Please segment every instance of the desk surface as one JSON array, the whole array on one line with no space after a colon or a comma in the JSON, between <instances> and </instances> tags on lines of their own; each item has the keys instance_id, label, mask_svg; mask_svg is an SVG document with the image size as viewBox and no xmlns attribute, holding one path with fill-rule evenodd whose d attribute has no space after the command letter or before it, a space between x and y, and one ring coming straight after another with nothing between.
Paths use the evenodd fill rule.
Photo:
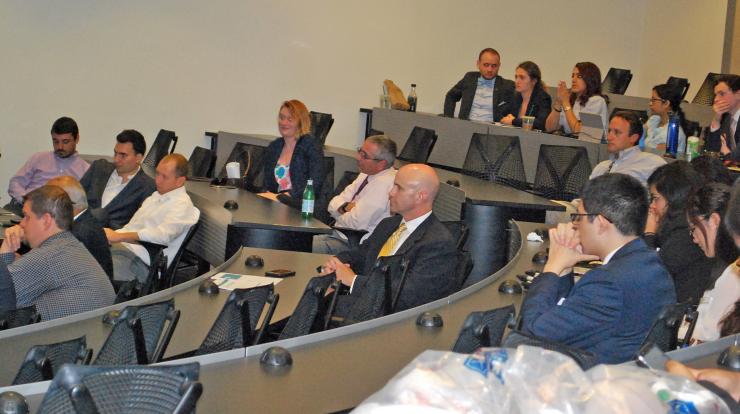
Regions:
<instances>
[{"instance_id":1,"label":"desk surface","mask_svg":"<svg viewBox=\"0 0 740 414\"><path fill-rule=\"evenodd\" d=\"M221 206L229 199L238 202L239 208L231 211L223 209L231 214L231 224L235 226L316 233L314 234L331 233L331 229L325 224L314 218L306 220L302 218L300 213L288 206L276 201L269 200L247 191L234 188L222 188L210 186L209 182L189 181L185 185L189 194L209 203Z\"/></svg>"},{"instance_id":2,"label":"desk surface","mask_svg":"<svg viewBox=\"0 0 740 414\"><path fill-rule=\"evenodd\" d=\"M273 317L273 322L290 316L303 293L305 286L310 278L316 275L316 267L324 263L326 255L251 248L245 248L231 260L219 268L193 280L166 290L133 301L64 318L0 332L0 352L3 356L3 362L0 366L0 384L10 384L28 349L34 345L58 342L86 335L88 347L93 349L95 353L100 349L110 331L110 327L102 323L102 316L108 311L114 309L122 309L128 304L140 304L151 303L174 298L176 308L181 311L180 319L165 356L177 355L197 348L204 338L221 309L230 292L224 290L215 296L198 294L198 287L202 281L219 271L226 271L243 274L264 275L264 271L279 268L295 270L296 276L284 279L276 285L275 292L281 295ZM256 254L263 257L265 264L262 269L246 269L244 261L248 255Z\"/></svg>"}]
</instances>

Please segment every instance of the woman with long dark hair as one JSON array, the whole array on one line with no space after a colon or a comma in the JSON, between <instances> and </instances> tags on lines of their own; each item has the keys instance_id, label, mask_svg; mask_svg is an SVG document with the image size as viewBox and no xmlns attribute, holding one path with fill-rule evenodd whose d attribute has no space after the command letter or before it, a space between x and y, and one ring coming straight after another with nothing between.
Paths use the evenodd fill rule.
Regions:
<instances>
[{"instance_id":1,"label":"woman with long dark hair","mask_svg":"<svg viewBox=\"0 0 740 414\"><path fill-rule=\"evenodd\" d=\"M689 225L685 211L685 204L688 196L702 184L702 179L687 161L676 161L657 168L650 176L647 181L650 197L650 205L644 237L647 244L654 248L659 248L659 255L674 280L677 300L681 302L689 301L697 303L712 280L711 273L713 263L692 240L688 230Z\"/></svg>"},{"instance_id":2,"label":"woman with long dark hair","mask_svg":"<svg viewBox=\"0 0 740 414\"><path fill-rule=\"evenodd\" d=\"M515 93L510 113L501 119L500 123L522 127L522 116L534 116L533 129L544 130L545 126L545 122L551 110L551 98L545 89L539 67L534 62L526 61L518 65L515 72Z\"/></svg>"},{"instance_id":3,"label":"woman with long dark hair","mask_svg":"<svg viewBox=\"0 0 740 414\"><path fill-rule=\"evenodd\" d=\"M725 217L730 196L730 187L720 183L710 183L697 190L688 198L686 212L690 226L690 232L694 241L704 252L706 256L716 258L717 263L725 266L720 276L716 279L712 288L704 293L698 308L699 315L693 336L696 340L705 341L717 340L720 336L722 329L728 319L733 320L732 313L735 309L735 304L740 296L740 268L737 263L738 252L732 237L722 222Z\"/></svg>"},{"instance_id":4,"label":"woman with long dark hair","mask_svg":"<svg viewBox=\"0 0 740 414\"><path fill-rule=\"evenodd\" d=\"M667 126L671 112L679 117L679 129L678 152L681 153L685 152L686 144L686 136L687 122L684 113L680 106L682 99L681 92L676 88L667 84L656 85L652 90L652 96L650 100L649 109L652 114L645 124L645 133L644 148L650 150L664 151L666 147L667 138Z\"/></svg>"},{"instance_id":5,"label":"woman with long dark hair","mask_svg":"<svg viewBox=\"0 0 740 414\"><path fill-rule=\"evenodd\" d=\"M561 127L565 133L580 133L580 112L597 114L601 116L604 128L608 127L608 118L607 101L602 93L601 84L601 74L598 66L591 62L578 62L572 71L571 86L569 90L564 81L560 81L558 85L556 100L546 122L546 129L551 132Z\"/></svg>"}]
</instances>

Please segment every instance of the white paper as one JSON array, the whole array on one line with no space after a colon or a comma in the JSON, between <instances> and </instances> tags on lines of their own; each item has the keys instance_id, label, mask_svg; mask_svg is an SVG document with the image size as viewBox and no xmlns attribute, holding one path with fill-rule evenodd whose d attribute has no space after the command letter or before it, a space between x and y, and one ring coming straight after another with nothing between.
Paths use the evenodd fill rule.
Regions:
<instances>
[{"instance_id":1,"label":"white paper","mask_svg":"<svg viewBox=\"0 0 740 414\"><path fill-rule=\"evenodd\" d=\"M211 280L218 285L220 289L228 290L230 291L239 288L250 288L272 284L276 285L283 279L261 276L249 275L221 272L211 277Z\"/></svg>"}]
</instances>

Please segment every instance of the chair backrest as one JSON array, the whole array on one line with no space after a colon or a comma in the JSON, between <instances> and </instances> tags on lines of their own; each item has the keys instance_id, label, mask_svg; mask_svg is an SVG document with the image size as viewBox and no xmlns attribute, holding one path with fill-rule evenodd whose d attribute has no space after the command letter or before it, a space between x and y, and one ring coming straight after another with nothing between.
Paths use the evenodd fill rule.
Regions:
<instances>
[{"instance_id":1,"label":"chair backrest","mask_svg":"<svg viewBox=\"0 0 740 414\"><path fill-rule=\"evenodd\" d=\"M685 97L690 86L690 84L686 78L682 78L670 76L666 82L666 84L670 85L677 89L677 90L681 91L681 100L685 99Z\"/></svg>"},{"instance_id":2,"label":"chair backrest","mask_svg":"<svg viewBox=\"0 0 740 414\"><path fill-rule=\"evenodd\" d=\"M334 121L332 114L310 111L311 121L311 133L314 137L320 141L322 145L325 144L326 138L333 125Z\"/></svg>"},{"instance_id":3,"label":"chair backrest","mask_svg":"<svg viewBox=\"0 0 740 414\"><path fill-rule=\"evenodd\" d=\"M456 341L452 349L453 352L462 353L471 353L481 347L496 347L500 346L502 337L507 326L514 318L516 313L514 305L494 309L486 311L472 312L466 318Z\"/></svg>"},{"instance_id":4,"label":"chair backrest","mask_svg":"<svg viewBox=\"0 0 740 414\"><path fill-rule=\"evenodd\" d=\"M121 413L125 412L172 413L193 413L202 391L202 385L198 382L199 372L199 362L180 365L156 366L94 366L64 365L57 374L49 386L39 409L38 413Z\"/></svg>"},{"instance_id":5,"label":"chair backrest","mask_svg":"<svg viewBox=\"0 0 740 414\"><path fill-rule=\"evenodd\" d=\"M463 217L463 213L466 195L463 189L447 183L440 182L439 190L433 204L433 210L440 221L458 221Z\"/></svg>"},{"instance_id":6,"label":"chair backrest","mask_svg":"<svg viewBox=\"0 0 740 414\"><path fill-rule=\"evenodd\" d=\"M94 365L145 364L158 362L164 354L179 320L180 311L174 309L174 298L166 301L151 304L136 306L128 306L121 312L108 337L96 357Z\"/></svg>"},{"instance_id":7,"label":"chair backrest","mask_svg":"<svg viewBox=\"0 0 740 414\"><path fill-rule=\"evenodd\" d=\"M321 221L325 223L330 224L333 220L327 210L334 190L334 157L324 157L323 161L324 165L324 170L325 176L319 193L315 194L314 216Z\"/></svg>"},{"instance_id":8,"label":"chair backrest","mask_svg":"<svg viewBox=\"0 0 740 414\"><path fill-rule=\"evenodd\" d=\"M278 301L278 296L273 293L273 284L245 289L234 289L227 299L221 311L200 347L196 350L195 355L201 355L245 347L257 342L265 328L269 324L271 313ZM260 333L256 333L257 325L266 303L270 303L267 315L264 319Z\"/></svg>"},{"instance_id":9,"label":"chair backrest","mask_svg":"<svg viewBox=\"0 0 740 414\"><path fill-rule=\"evenodd\" d=\"M371 128L368 130L365 138L372 136L379 135L384 135L384 131L379 130Z\"/></svg>"},{"instance_id":10,"label":"chair backrest","mask_svg":"<svg viewBox=\"0 0 740 414\"><path fill-rule=\"evenodd\" d=\"M677 348L678 344L678 331L686 315L692 310L689 302L673 304L665 305L661 310L652 325L642 345L643 347L647 345L654 345L664 352L668 352Z\"/></svg>"},{"instance_id":11,"label":"chair backrest","mask_svg":"<svg viewBox=\"0 0 740 414\"><path fill-rule=\"evenodd\" d=\"M41 320L41 316L38 312L35 305L32 305L27 307L17 308L17 309L0 313L0 330L15 328L39 322Z\"/></svg>"},{"instance_id":12,"label":"chair backrest","mask_svg":"<svg viewBox=\"0 0 740 414\"><path fill-rule=\"evenodd\" d=\"M168 154L174 152L178 138L173 130L172 131L161 129L157 135L147 154L142 162L142 164L154 170L163 157Z\"/></svg>"},{"instance_id":13,"label":"chair backrest","mask_svg":"<svg viewBox=\"0 0 740 414\"><path fill-rule=\"evenodd\" d=\"M56 372L60 369L63 364L88 364L92 351L86 347L86 337L82 336L71 340L45 345L35 345L29 349L19 370L11 385L16 385L48 380L51 380Z\"/></svg>"},{"instance_id":14,"label":"chair backrest","mask_svg":"<svg viewBox=\"0 0 740 414\"><path fill-rule=\"evenodd\" d=\"M527 189L526 179L519 140L518 136L493 135L474 133L471 139L461 173L468 175L520 189Z\"/></svg>"},{"instance_id":15,"label":"chair backrest","mask_svg":"<svg viewBox=\"0 0 740 414\"><path fill-rule=\"evenodd\" d=\"M456 291L466 286L466 282L468 277L472 271L474 264L471 252L464 250L458 250L457 255L456 278Z\"/></svg>"},{"instance_id":16,"label":"chair backrest","mask_svg":"<svg viewBox=\"0 0 740 414\"><path fill-rule=\"evenodd\" d=\"M623 95L624 95L631 81L632 77L631 71L628 69L610 68L608 71L602 84L602 92Z\"/></svg>"},{"instance_id":17,"label":"chair backrest","mask_svg":"<svg viewBox=\"0 0 740 414\"><path fill-rule=\"evenodd\" d=\"M411 132L403 148L397 158L400 160L416 163L426 163L432 151L437 139L437 135L435 130L415 126Z\"/></svg>"},{"instance_id":18,"label":"chair backrest","mask_svg":"<svg viewBox=\"0 0 740 414\"><path fill-rule=\"evenodd\" d=\"M326 302L324 297L326 292L329 287L336 279L334 275L330 275L318 276L310 279L299 302L296 307L278 338L280 340L309 334L323 329L324 323L325 322L323 318L326 313Z\"/></svg>"},{"instance_id":19,"label":"chair backrest","mask_svg":"<svg viewBox=\"0 0 740 414\"><path fill-rule=\"evenodd\" d=\"M537 168L533 188L534 192L551 199L570 201L578 197L583 186L588 180L592 170L591 164L585 147L553 145L540 144Z\"/></svg>"},{"instance_id":20,"label":"chair backrest","mask_svg":"<svg viewBox=\"0 0 740 414\"><path fill-rule=\"evenodd\" d=\"M706 77L696 94L691 103L712 106L715 96L714 92L714 88L717 84L718 80L723 74L719 73L715 73L709 72Z\"/></svg>"},{"instance_id":21,"label":"chair backrest","mask_svg":"<svg viewBox=\"0 0 740 414\"><path fill-rule=\"evenodd\" d=\"M504 346L514 348L520 345L534 346L561 353L573 359L579 366L584 371L598 364L596 354L587 351L579 349L557 342L541 338L528 335L518 331L512 331L507 337L504 342Z\"/></svg>"},{"instance_id":22,"label":"chair backrest","mask_svg":"<svg viewBox=\"0 0 740 414\"><path fill-rule=\"evenodd\" d=\"M469 234L469 229L466 224L462 221L443 221L442 223L446 228L452 236L456 243L456 247L458 251L463 250L467 241Z\"/></svg>"},{"instance_id":23,"label":"chair backrest","mask_svg":"<svg viewBox=\"0 0 740 414\"><path fill-rule=\"evenodd\" d=\"M193 150L189 159L188 160L188 177L212 177L216 159L216 155L214 151L198 146L196 146Z\"/></svg>"},{"instance_id":24,"label":"chair backrest","mask_svg":"<svg viewBox=\"0 0 740 414\"><path fill-rule=\"evenodd\" d=\"M647 111L645 110L626 108L621 108L615 107L611 112L609 119L613 117L616 112L626 111L634 113L640 120L643 124L646 123L649 117ZM604 129L608 129L608 125L606 125Z\"/></svg>"},{"instance_id":25,"label":"chair backrest","mask_svg":"<svg viewBox=\"0 0 740 414\"><path fill-rule=\"evenodd\" d=\"M227 177L226 166L229 162L239 162L241 171L244 178L244 185L247 190L252 191L261 191L264 185L264 172L263 168L265 147L261 146L244 143L236 143L219 174L219 177Z\"/></svg>"},{"instance_id":26,"label":"chair backrest","mask_svg":"<svg viewBox=\"0 0 740 414\"><path fill-rule=\"evenodd\" d=\"M150 260L149 270L143 282L139 282L138 280L133 281L137 292L138 297L144 296L156 292L162 283L162 279L167 269L167 260L164 254L165 245L158 244L144 241L139 241L139 244L147 250Z\"/></svg>"},{"instance_id":27,"label":"chair backrest","mask_svg":"<svg viewBox=\"0 0 740 414\"><path fill-rule=\"evenodd\" d=\"M363 293L354 303L348 313L343 323L345 325L374 319L392 313L395 304L402 290L408 262L403 255L393 255L378 258L374 265Z\"/></svg>"},{"instance_id":28,"label":"chair backrest","mask_svg":"<svg viewBox=\"0 0 740 414\"><path fill-rule=\"evenodd\" d=\"M200 225L200 220L194 224L188 230L184 239L175 255L170 261L166 271L162 278L163 283L158 290L165 289L173 286L175 276L179 263L188 244L197 231Z\"/></svg>"}]
</instances>

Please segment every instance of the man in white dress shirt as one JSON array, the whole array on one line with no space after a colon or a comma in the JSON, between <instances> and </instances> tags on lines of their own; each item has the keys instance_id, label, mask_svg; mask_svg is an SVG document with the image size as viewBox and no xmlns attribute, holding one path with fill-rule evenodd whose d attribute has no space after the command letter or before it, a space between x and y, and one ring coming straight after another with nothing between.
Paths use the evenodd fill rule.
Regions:
<instances>
[{"instance_id":1,"label":"man in white dress shirt","mask_svg":"<svg viewBox=\"0 0 740 414\"><path fill-rule=\"evenodd\" d=\"M596 165L592 171L590 179L609 173L620 173L629 175L637 179L645 186L648 178L655 169L667 163L662 157L646 152L642 152L637 144L643 132L643 125L635 113L631 111L619 111L613 115L610 121L607 137L607 150L610 155L608 160L603 161Z\"/></svg>"},{"instance_id":2,"label":"man in white dress shirt","mask_svg":"<svg viewBox=\"0 0 740 414\"><path fill-rule=\"evenodd\" d=\"M331 200L328 207L328 212L336 220L335 227L359 230L364 230L368 232L361 241L365 240L381 220L390 215L388 195L392 188L397 170L392 166L395 160L397 149L395 142L383 135L376 135L367 138L357 153L358 168L360 172L359 176L338 195ZM350 248L346 236L336 231L329 235L314 236L313 247L313 253L321 253L336 254Z\"/></svg>"},{"instance_id":3,"label":"man in white dress shirt","mask_svg":"<svg viewBox=\"0 0 740 414\"><path fill-rule=\"evenodd\" d=\"M180 154L173 153L164 157L157 166L155 182L157 191L147 198L128 223L123 227L115 231L109 228L104 229L108 240L112 245L111 251L113 259L114 275L115 280L131 280L135 278L143 282L149 271L150 259L146 249L135 242L145 241L168 246L163 252L169 262L179 250L189 228L198 221L200 212L193 204L184 187L187 173L187 160Z\"/></svg>"}]
</instances>

